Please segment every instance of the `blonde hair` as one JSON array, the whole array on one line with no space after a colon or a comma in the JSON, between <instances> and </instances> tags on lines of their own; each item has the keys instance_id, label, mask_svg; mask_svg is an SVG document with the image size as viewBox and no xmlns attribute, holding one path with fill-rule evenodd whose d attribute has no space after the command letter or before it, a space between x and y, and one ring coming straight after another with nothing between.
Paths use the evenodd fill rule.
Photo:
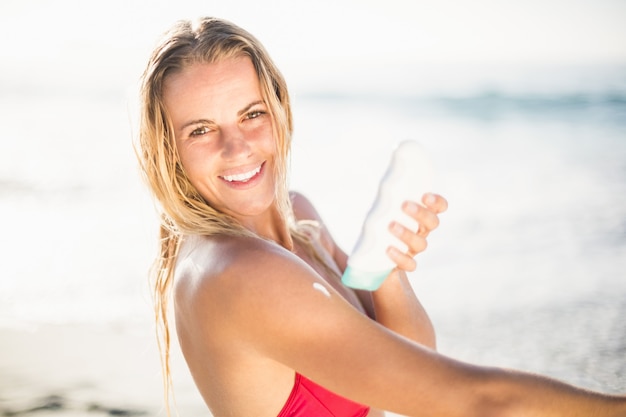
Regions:
<instances>
[{"instance_id":1,"label":"blonde hair","mask_svg":"<svg viewBox=\"0 0 626 417\"><path fill-rule=\"evenodd\" d=\"M218 233L250 234L233 220L209 206L188 180L178 157L173 130L163 102L163 85L166 78L195 63L212 63L236 56L249 56L259 77L262 95L272 117L274 134L276 140L277 160L275 174L280 184L277 188L277 200L282 213L291 212L286 183L286 172L292 132L292 119L289 97L285 81L261 44L249 33L229 22L214 18L204 18L195 23L188 21L180 21L165 35L154 51L142 78L140 127L139 131L140 147L140 162L149 186L169 220L162 224L175 233L202 234L212 235Z\"/></svg>"},{"instance_id":2,"label":"blonde hair","mask_svg":"<svg viewBox=\"0 0 626 417\"><path fill-rule=\"evenodd\" d=\"M157 334L163 370L166 408L169 416L169 401L171 390L171 376L169 364L170 350L170 336L168 316L168 302L171 291L175 264L182 237L187 234L215 235L220 234L256 236L232 218L216 210L205 201L186 176L177 152L172 126L163 99L163 86L166 78L196 63L214 63L231 57L246 56L251 59L259 79L262 96L271 114L277 154L274 174L277 180L276 201L280 214L289 225L293 239L304 244L317 260L321 259L311 243L305 226L295 224L287 186L287 168L293 127L289 96L285 81L261 44L252 35L230 22L215 18L202 18L196 22L186 21L177 22L163 37L153 52L142 77L138 159L145 180L159 204L161 211L160 240L160 252L153 266L153 293Z\"/></svg>"}]
</instances>

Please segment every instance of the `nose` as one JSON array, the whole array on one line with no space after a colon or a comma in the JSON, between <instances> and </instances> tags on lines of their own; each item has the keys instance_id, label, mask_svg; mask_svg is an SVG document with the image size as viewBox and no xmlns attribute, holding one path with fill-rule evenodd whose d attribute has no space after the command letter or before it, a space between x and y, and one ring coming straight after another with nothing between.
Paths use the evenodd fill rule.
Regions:
<instances>
[{"instance_id":1,"label":"nose","mask_svg":"<svg viewBox=\"0 0 626 417\"><path fill-rule=\"evenodd\" d=\"M222 155L225 159L230 160L248 156L251 150L245 134L238 125L232 125L234 126L223 127L221 133L222 151Z\"/></svg>"}]
</instances>

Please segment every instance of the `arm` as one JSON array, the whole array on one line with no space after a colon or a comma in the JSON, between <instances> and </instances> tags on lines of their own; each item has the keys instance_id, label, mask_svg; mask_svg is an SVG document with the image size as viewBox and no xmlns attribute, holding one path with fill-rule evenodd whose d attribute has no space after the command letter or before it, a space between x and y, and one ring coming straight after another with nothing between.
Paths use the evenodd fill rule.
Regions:
<instances>
[{"instance_id":1,"label":"arm","mask_svg":"<svg viewBox=\"0 0 626 417\"><path fill-rule=\"evenodd\" d=\"M402 335L433 349L436 345L434 328L424 308L415 294L405 272L415 270L415 263L413 256L426 248L426 239L429 233L437 227L439 223L437 215L447 209L447 202L441 196L432 196L432 200L423 199L428 208L421 207L415 204L406 204L407 214L414 216L420 224L420 231L417 235L403 228L389 231L406 241L411 250L410 254L404 254L392 249L389 254L399 267L393 271L378 290L373 292L357 290L357 294L359 298L371 317L386 327ZM346 268L348 256L335 242L312 204L302 195L294 193L293 198L294 210L297 218L317 220L323 227L322 236L337 265L342 271Z\"/></svg>"},{"instance_id":2,"label":"arm","mask_svg":"<svg viewBox=\"0 0 626 417\"><path fill-rule=\"evenodd\" d=\"M400 414L418 416L524 416L617 417L626 411L626 399L587 392L559 382L538 376L470 365L450 359L394 333L357 312L307 265L294 255L266 242L258 242L249 247L242 247L237 259L221 276L218 287L198 288L202 296L197 300L199 306L211 306L211 311L227 311L229 334L237 334L238 343L248 346L246 350L285 365L333 391L359 402ZM321 284L327 291L317 290Z\"/></svg>"},{"instance_id":3,"label":"arm","mask_svg":"<svg viewBox=\"0 0 626 417\"><path fill-rule=\"evenodd\" d=\"M407 253L403 253L392 247L388 249L388 255L395 261L398 266L386 279L378 290L371 292L377 321L392 330L435 350L436 346L435 332L428 315L415 294L405 272L414 271L416 267L414 256L427 248L427 238L430 232L438 227L439 223L438 215L447 209L447 201L440 196L428 194L423 197L423 207L413 202L405 202L403 209L407 214L415 218L420 225L417 234L397 224L390 225L390 231L406 243L409 249Z\"/></svg>"}]
</instances>

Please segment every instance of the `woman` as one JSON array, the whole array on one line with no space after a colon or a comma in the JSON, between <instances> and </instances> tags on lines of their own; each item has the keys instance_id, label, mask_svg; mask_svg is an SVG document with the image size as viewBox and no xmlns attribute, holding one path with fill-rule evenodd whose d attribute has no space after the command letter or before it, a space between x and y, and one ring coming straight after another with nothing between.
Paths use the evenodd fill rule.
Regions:
<instances>
[{"instance_id":1,"label":"woman","mask_svg":"<svg viewBox=\"0 0 626 417\"><path fill-rule=\"evenodd\" d=\"M164 38L154 52L143 77L140 140L140 161L148 184L162 208L161 253L155 268L155 295L157 318L161 324L166 382L169 388L169 333L167 315L170 288L173 292L176 328L182 351L198 389L214 416L383 416L382 409L411 416L530 416L626 416L626 398L592 393L538 376L464 364L436 353L434 328L410 286L405 273L415 268L414 256L426 248L426 239L439 223L438 215L448 207L444 197L427 193L419 204L405 201L402 209L420 224L417 234L393 222L388 230L408 245L406 254L392 247L386 251L397 266L377 292L354 291L342 285L339 278L346 265L347 256L335 243L312 204L301 194L287 192L286 171L292 127L289 98L284 80L259 42L241 28L223 20L207 18L195 23L179 22Z\"/></svg>"}]
</instances>

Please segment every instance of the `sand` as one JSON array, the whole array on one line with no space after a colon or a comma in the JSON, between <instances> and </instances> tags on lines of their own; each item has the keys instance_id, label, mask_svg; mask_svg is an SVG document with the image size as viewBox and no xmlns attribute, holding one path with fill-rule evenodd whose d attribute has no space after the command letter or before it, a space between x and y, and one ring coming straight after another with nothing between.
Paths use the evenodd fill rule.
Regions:
<instances>
[{"instance_id":1,"label":"sand","mask_svg":"<svg viewBox=\"0 0 626 417\"><path fill-rule=\"evenodd\" d=\"M104 416L165 416L158 351L151 324L125 325L42 325L0 329L0 416L6 416ZM197 393L177 351L175 351L173 360L176 396L179 414L183 416L210 416L208 409Z\"/></svg>"}]
</instances>

